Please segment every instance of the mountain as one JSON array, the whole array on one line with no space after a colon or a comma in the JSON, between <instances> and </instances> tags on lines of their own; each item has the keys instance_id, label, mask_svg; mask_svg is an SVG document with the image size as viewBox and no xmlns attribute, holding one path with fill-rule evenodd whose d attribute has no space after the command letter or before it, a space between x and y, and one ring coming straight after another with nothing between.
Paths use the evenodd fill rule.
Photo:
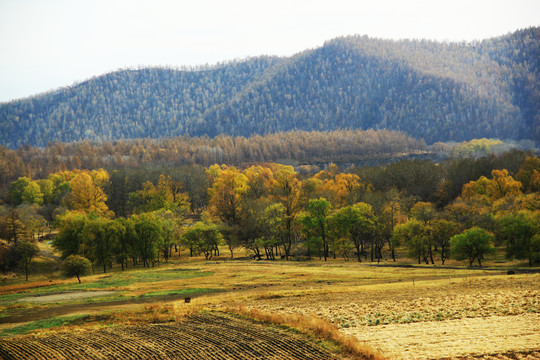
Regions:
<instances>
[{"instance_id":1,"label":"mountain","mask_svg":"<svg viewBox=\"0 0 540 360\"><path fill-rule=\"evenodd\" d=\"M401 131L430 143L441 141L461 141L484 137L495 138L540 140L540 27L534 27L517 31L505 36L472 43L442 43L430 41L395 41L356 36L338 38L327 42L322 47L305 51L288 58L260 57L192 69L150 68L120 70L62 89L0 105L0 144L13 149L25 144L43 146L50 142L68 142L86 139L93 141L109 141L118 139L155 138L185 135L214 137L220 134L243 136L293 130L314 131L330 131L338 129L384 129Z\"/></svg>"}]
</instances>

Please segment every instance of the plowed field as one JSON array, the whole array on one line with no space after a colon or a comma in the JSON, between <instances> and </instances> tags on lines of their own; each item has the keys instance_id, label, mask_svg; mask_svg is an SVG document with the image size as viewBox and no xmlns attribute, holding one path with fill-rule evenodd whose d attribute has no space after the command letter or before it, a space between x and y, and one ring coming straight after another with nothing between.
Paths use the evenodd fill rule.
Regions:
<instances>
[{"instance_id":1,"label":"plowed field","mask_svg":"<svg viewBox=\"0 0 540 360\"><path fill-rule=\"evenodd\" d=\"M314 293L308 296L262 299L246 305L270 313L298 313L307 317L314 316L329 320L340 327L342 332L353 336L393 359L448 359L474 357L485 359L540 359L540 275L502 276L469 280L461 279L455 281L437 282L431 285L419 283L368 289L364 291L320 294Z\"/></svg>"},{"instance_id":2,"label":"plowed field","mask_svg":"<svg viewBox=\"0 0 540 360\"><path fill-rule=\"evenodd\" d=\"M252 321L229 316L206 313L191 316L184 321L177 323L137 325L85 331L79 330L42 336L30 335L0 340L0 358L7 359L134 359L333 359L332 355L299 335Z\"/></svg>"}]
</instances>

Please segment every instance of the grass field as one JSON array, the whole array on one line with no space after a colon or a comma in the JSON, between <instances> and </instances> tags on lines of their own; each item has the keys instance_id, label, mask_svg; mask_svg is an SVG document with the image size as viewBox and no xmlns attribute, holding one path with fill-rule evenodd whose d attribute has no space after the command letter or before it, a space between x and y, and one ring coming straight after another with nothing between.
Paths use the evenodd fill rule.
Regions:
<instances>
[{"instance_id":1,"label":"grass field","mask_svg":"<svg viewBox=\"0 0 540 360\"><path fill-rule=\"evenodd\" d=\"M202 333L193 333L189 344L202 354L216 341L205 337L205 323L228 323L239 324L230 358L251 358L248 352L261 351L268 358L318 358L291 352L297 348L288 339L302 340L310 349L303 352L323 357L362 358L363 354L377 354L376 358L423 359L479 358L486 359L540 359L540 275L535 273L506 274L507 269L493 261L486 269L470 269L450 263L451 267L417 266L406 262L395 264L390 261L380 265L332 260L326 263L316 260L300 262L215 259L209 262L198 259L181 258L151 269L131 269L84 277L80 286L76 280L49 275L49 280L38 278L36 282L7 284L0 288L0 348L8 352L5 358L13 351L43 353L47 345L66 358L71 356L63 346L78 341L79 351L90 351L97 346L113 358L123 358L121 347L110 342L95 345L82 335L73 341L70 336L73 331L98 340L105 337L104 332L128 334L131 342L125 346L155 349L156 358L172 358L184 349L180 343L167 352L153 343L163 336L164 341L174 333L181 338L187 328L195 326ZM216 333L231 331L217 325L207 326ZM190 304L184 301L184 297L192 297ZM185 358L198 358L192 353Z\"/></svg>"}]
</instances>

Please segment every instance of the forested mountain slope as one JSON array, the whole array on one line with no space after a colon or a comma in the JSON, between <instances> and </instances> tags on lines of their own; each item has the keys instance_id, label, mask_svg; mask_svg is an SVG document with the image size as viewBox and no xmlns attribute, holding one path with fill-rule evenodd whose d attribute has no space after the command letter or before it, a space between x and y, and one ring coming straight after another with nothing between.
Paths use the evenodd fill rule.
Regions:
<instances>
[{"instance_id":1,"label":"forested mountain slope","mask_svg":"<svg viewBox=\"0 0 540 360\"><path fill-rule=\"evenodd\" d=\"M291 130L380 129L399 130L428 142L455 140L460 141L484 137L540 140L540 27L517 31L509 35L474 43L442 43L426 41L394 41L355 36L333 39L319 48L305 51L289 58L260 57L193 70L185 69L150 68L135 70L122 70L94 78L71 87L0 105L0 144L12 148L26 144L44 146L50 141L67 142L84 139L103 141L127 138L216 135L221 134L245 136Z\"/></svg>"}]
</instances>

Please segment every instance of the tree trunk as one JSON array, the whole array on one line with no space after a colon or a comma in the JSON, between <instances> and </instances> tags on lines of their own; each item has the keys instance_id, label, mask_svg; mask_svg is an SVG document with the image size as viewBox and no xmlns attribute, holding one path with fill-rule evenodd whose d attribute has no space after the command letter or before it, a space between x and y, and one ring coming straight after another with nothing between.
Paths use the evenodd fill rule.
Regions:
<instances>
[{"instance_id":1,"label":"tree trunk","mask_svg":"<svg viewBox=\"0 0 540 360\"><path fill-rule=\"evenodd\" d=\"M355 242L355 246L357 251L357 256L358 262L361 262L361 255L360 244L359 242Z\"/></svg>"},{"instance_id":2,"label":"tree trunk","mask_svg":"<svg viewBox=\"0 0 540 360\"><path fill-rule=\"evenodd\" d=\"M324 259L325 263L327 261L328 253L328 245L326 240L326 236L324 228L323 227L321 237L322 237L323 249L324 255Z\"/></svg>"}]
</instances>

